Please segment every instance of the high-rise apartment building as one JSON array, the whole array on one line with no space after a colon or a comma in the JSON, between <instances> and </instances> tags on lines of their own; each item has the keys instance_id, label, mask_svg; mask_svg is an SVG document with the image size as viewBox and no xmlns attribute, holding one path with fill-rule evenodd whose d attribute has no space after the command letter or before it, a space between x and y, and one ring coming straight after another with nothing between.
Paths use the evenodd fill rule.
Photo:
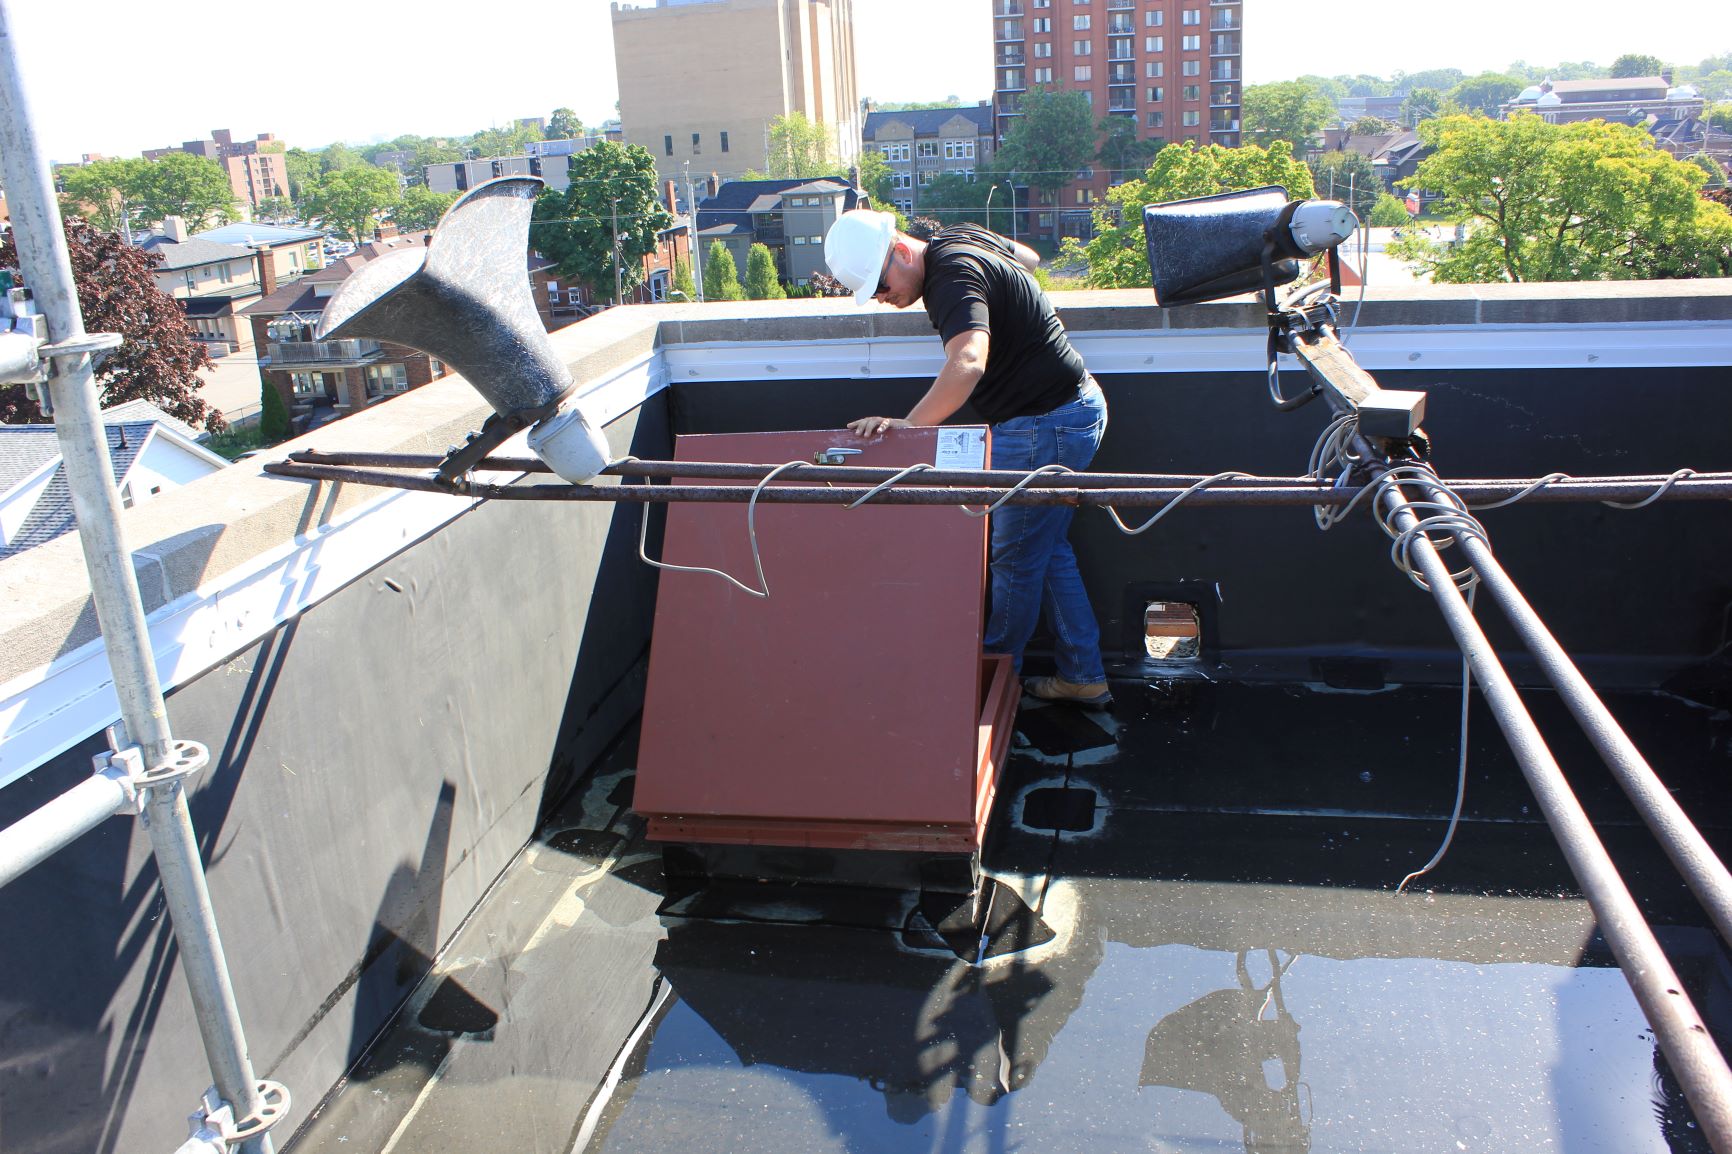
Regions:
<instances>
[{"instance_id":1,"label":"high-rise apartment building","mask_svg":"<svg viewBox=\"0 0 1732 1154\"><path fill-rule=\"evenodd\" d=\"M612 5L612 26L620 99L620 118L626 143L644 146L654 156L660 177L676 180L683 196L685 173L737 176L748 170L770 171L767 145L770 121L797 112L832 131L835 151L845 166L857 161L861 136L861 114L856 82L852 0L659 0L652 6Z\"/></svg>"},{"instance_id":2,"label":"high-rise apartment building","mask_svg":"<svg viewBox=\"0 0 1732 1154\"><path fill-rule=\"evenodd\" d=\"M1242 85L1242 0L993 0L996 129L1001 143L1016 124L1026 92L1037 87L1086 93L1098 117L1122 116L1135 122L1138 138L1163 144L1185 141L1239 146ZM1098 164L1088 176L1072 182L1050 203L1029 205L1026 225L1036 236L1086 235L1091 226L1089 206L1103 195L1113 176Z\"/></svg>"}]
</instances>

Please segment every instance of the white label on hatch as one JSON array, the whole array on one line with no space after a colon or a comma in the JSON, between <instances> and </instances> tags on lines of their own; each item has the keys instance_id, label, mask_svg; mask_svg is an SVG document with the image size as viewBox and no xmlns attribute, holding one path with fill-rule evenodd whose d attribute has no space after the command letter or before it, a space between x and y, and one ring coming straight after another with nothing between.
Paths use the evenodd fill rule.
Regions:
<instances>
[{"instance_id":1,"label":"white label on hatch","mask_svg":"<svg viewBox=\"0 0 1732 1154\"><path fill-rule=\"evenodd\" d=\"M986 468L985 459L986 429L979 427L950 427L938 429L935 465L938 470L980 470Z\"/></svg>"}]
</instances>

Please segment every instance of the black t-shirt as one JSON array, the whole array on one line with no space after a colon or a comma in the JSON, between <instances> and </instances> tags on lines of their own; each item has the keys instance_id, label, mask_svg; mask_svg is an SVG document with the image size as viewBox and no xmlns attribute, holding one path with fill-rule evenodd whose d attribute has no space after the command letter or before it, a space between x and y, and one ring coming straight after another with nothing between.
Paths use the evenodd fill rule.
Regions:
<instances>
[{"instance_id":1,"label":"black t-shirt","mask_svg":"<svg viewBox=\"0 0 1732 1154\"><path fill-rule=\"evenodd\" d=\"M1027 270L1013 256L1011 242L974 224L957 224L942 229L929 243L926 251L923 300L930 319L946 344L958 334L976 330L988 333L990 340L986 370L969 398L972 405L988 423L1044 413L1073 399L1088 375L1085 365L1069 342L1048 298Z\"/></svg>"}]
</instances>

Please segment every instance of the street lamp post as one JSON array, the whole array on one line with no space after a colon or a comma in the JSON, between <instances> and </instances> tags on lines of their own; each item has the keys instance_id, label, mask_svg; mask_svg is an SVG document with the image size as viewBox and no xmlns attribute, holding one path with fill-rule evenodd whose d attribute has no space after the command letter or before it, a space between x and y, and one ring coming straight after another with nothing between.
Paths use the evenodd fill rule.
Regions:
<instances>
[{"instance_id":1,"label":"street lamp post","mask_svg":"<svg viewBox=\"0 0 1732 1154\"><path fill-rule=\"evenodd\" d=\"M993 196L998 186L995 182L989 189L985 204L985 226L990 232L990 210Z\"/></svg>"},{"instance_id":2,"label":"street lamp post","mask_svg":"<svg viewBox=\"0 0 1732 1154\"><path fill-rule=\"evenodd\" d=\"M1011 238L1014 244L1017 239L1017 224L1015 212L1015 202L1014 197L1015 191L1013 182L1007 179L1004 183L1009 191L1011 227Z\"/></svg>"}]
</instances>

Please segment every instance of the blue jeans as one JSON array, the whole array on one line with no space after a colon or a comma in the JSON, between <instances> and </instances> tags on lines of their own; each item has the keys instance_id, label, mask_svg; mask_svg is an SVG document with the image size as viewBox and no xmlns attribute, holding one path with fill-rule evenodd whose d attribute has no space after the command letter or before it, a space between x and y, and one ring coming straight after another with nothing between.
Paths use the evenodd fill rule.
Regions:
<instances>
[{"instance_id":1,"label":"blue jeans","mask_svg":"<svg viewBox=\"0 0 1732 1154\"><path fill-rule=\"evenodd\" d=\"M1067 534L1075 511L1071 506L1006 506L991 515L991 602L984 639L985 651L1012 655L1020 674L1022 654L1044 610L1055 639L1058 676L1070 682L1092 683L1104 680L1098 628ZM1051 463L1082 471L1094 458L1107 424L1106 399L1091 378L1076 399L1042 415L1014 418L991 427L991 468L1024 472Z\"/></svg>"}]
</instances>

